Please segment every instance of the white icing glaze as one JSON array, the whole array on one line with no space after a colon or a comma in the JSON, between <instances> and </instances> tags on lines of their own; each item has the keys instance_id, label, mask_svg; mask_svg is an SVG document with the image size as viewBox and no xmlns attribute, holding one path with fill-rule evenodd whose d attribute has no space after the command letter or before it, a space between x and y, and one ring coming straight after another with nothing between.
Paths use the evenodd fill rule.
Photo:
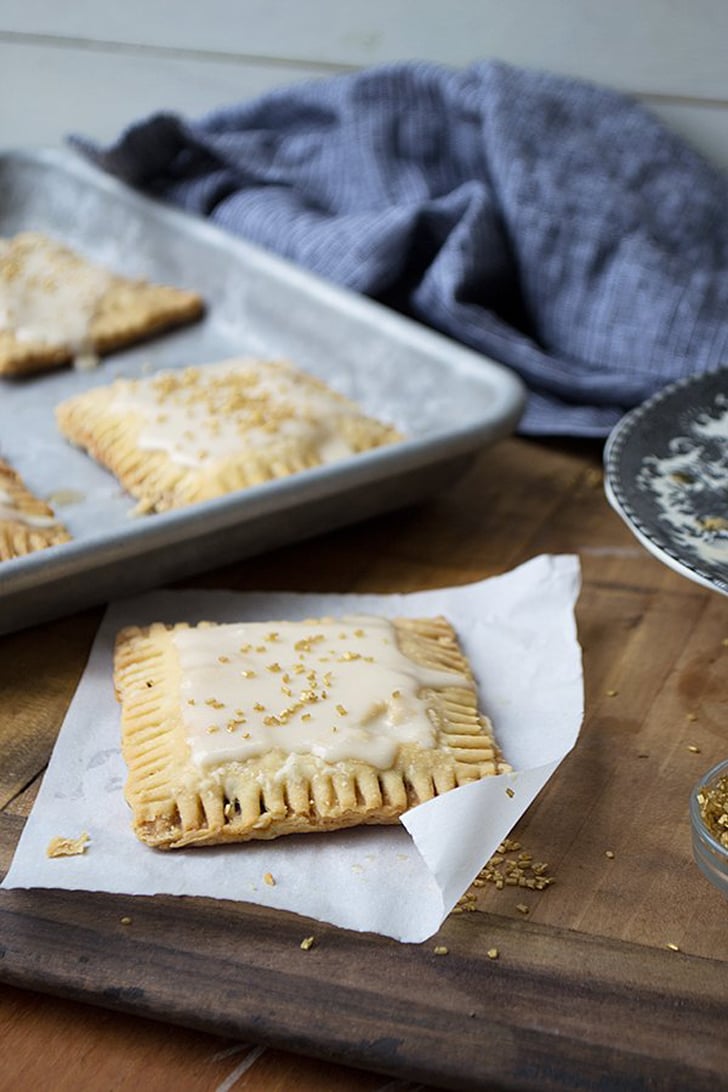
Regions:
<instances>
[{"instance_id":1,"label":"white icing glaze","mask_svg":"<svg viewBox=\"0 0 728 1092\"><path fill-rule=\"evenodd\" d=\"M50 505L61 507L76 504L84 500L85 495L82 491L75 489L62 489L57 490L48 496L47 500Z\"/></svg>"},{"instance_id":2,"label":"white icing glaze","mask_svg":"<svg viewBox=\"0 0 728 1092\"><path fill-rule=\"evenodd\" d=\"M88 263L66 249L40 236L26 233L13 240L0 240L0 329L10 330L19 342L39 342L51 346L68 346L87 367L90 357L87 346L89 326L99 301L108 289L110 273Z\"/></svg>"},{"instance_id":3,"label":"white icing glaze","mask_svg":"<svg viewBox=\"0 0 728 1092\"><path fill-rule=\"evenodd\" d=\"M57 521L53 516L32 515L22 511L16 506L10 493L0 487L0 521L9 521L23 524L30 527L45 528L57 525Z\"/></svg>"},{"instance_id":4,"label":"white icing glaze","mask_svg":"<svg viewBox=\"0 0 728 1092\"><path fill-rule=\"evenodd\" d=\"M174 462L189 466L197 466L238 455L244 450L259 452L282 439L299 441L316 452L321 462L332 462L352 454L353 450L341 436L337 426L342 416L359 412L354 404L283 362L255 362L243 359L234 359L202 367L162 373L142 380L123 380L115 383L112 409L140 414L143 420L137 442L140 449L165 451Z\"/></svg>"},{"instance_id":5,"label":"white icing glaze","mask_svg":"<svg viewBox=\"0 0 728 1092\"><path fill-rule=\"evenodd\" d=\"M41 528L47 528L57 525L57 520L53 517L49 516L33 515L22 511L10 504L0 503L0 521L7 521L19 523L30 527Z\"/></svg>"},{"instance_id":6,"label":"white icing glaze","mask_svg":"<svg viewBox=\"0 0 728 1092\"><path fill-rule=\"evenodd\" d=\"M435 743L435 731L422 695L423 687L456 686L474 689L474 683L462 675L419 666L399 650L393 625L386 619L356 616L311 622L249 623L182 629L172 634L182 673L180 700L183 720L194 761L203 768L260 756L275 748L289 755L313 755L330 762L357 759L382 770L390 767L404 742L431 749Z\"/></svg>"}]
</instances>

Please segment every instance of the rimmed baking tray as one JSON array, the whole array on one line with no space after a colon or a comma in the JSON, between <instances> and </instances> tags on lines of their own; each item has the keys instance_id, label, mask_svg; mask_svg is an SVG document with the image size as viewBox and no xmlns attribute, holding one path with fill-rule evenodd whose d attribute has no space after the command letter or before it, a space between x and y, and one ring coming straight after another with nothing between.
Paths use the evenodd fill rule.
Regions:
<instances>
[{"instance_id":1,"label":"rimmed baking tray","mask_svg":"<svg viewBox=\"0 0 728 1092\"><path fill-rule=\"evenodd\" d=\"M0 451L38 495L49 498L74 537L72 542L0 565L0 632L7 632L101 602L199 572L414 501L442 487L469 464L479 450L514 430L524 404L524 386L510 370L369 300L335 286L208 223L144 197L67 151L45 150L0 153L0 236L33 229L50 233L120 273L195 289L205 297L208 312L202 322L108 357L92 372L66 369L0 384ZM407 441L181 510L150 517L131 518L133 503L110 475L64 441L55 426L54 408L62 399L88 387L165 368L197 364L239 355L287 358L358 401L368 412L398 425Z\"/></svg>"}]
</instances>

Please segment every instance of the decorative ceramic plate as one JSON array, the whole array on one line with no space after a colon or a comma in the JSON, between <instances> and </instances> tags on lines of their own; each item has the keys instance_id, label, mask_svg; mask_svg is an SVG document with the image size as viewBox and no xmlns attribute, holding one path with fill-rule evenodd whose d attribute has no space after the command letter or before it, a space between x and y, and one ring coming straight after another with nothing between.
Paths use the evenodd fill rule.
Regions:
<instances>
[{"instance_id":1,"label":"decorative ceramic plate","mask_svg":"<svg viewBox=\"0 0 728 1092\"><path fill-rule=\"evenodd\" d=\"M605 447L605 488L608 499L646 548L671 568L694 581L728 595L728 366L720 370L678 381L626 415L614 428Z\"/></svg>"}]
</instances>

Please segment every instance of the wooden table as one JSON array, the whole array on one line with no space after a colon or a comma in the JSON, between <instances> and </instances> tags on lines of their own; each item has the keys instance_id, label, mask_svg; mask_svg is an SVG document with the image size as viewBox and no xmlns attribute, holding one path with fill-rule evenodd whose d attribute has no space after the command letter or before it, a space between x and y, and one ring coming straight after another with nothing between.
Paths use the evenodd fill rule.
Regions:
<instances>
[{"instance_id":1,"label":"wooden table","mask_svg":"<svg viewBox=\"0 0 728 1092\"><path fill-rule=\"evenodd\" d=\"M434 940L417 946L347 932L262 908L198 900L45 892L0 891L0 1087L152 1089L347 1089L412 1088L411 1081L444 1087L560 1089L712 1089L728 1087L728 904L692 863L687 805L690 786L710 766L727 755L728 601L672 573L645 552L606 504L601 486L599 445L510 439L487 451L451 490L421 505L198 578L198 587L394 592L465 583L502 572L541 552L577 552L585 579L577 613L586 679L586 721L578 744L513 833L527 851L549 864L556 883L541 892L489 885L477 889L477 911L450 916ZM6 869L102 613L92 611L0 640L0 868ZM298 941L307 932L316 933L316 948L302 954Z\"/></svg>"}]
</instances>

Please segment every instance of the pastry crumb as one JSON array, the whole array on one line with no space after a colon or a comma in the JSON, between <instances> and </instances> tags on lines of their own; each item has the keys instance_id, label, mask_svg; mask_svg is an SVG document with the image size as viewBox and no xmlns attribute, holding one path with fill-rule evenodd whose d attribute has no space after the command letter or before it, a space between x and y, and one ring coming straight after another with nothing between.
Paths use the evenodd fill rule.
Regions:
<instances>
[{"instance_id":1,"label":"pastry crumb","mask_svg":"<svg viewBox=\"0 0 728 1092\"><path fill-rule=\"evenodd\" d=\"M80 855L84 854L90 841L89 833L83 832L79 837L75 838L56 837L52 839L48 845L46 852L47 857L52 858L66 857Z\"/></svg>"},{"instance_id":2,"label":"pastry crumb","mask_svg":"<svg viewBox=\"0 0 728 1092\"><path fill-rule=\"evenodd\" d=\"M132 922L132 918L128 916L124 916L120 918L120 923L123 925L127 926L131 924Z\"/></svg>"}]
</instances>

